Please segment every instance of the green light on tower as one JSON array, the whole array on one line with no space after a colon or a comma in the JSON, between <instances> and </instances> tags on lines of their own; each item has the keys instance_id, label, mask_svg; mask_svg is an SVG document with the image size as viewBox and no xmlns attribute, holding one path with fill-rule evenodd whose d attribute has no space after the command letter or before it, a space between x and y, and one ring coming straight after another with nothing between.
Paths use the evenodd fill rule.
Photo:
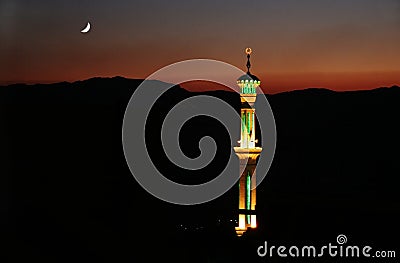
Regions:
<instances>
[{"instance_id":1,"label":"green light on tower","mask_svg":"<svg viewBox=\"0 0 400 263\"><path fill-rule=\"evenodd\" d=\"M251 180L250 173L248 170L248 174L246 180L246 209L249 210L251 209ZM250 216L248 213L247 218L247 223L250 223Z\"/></svg>"},{"instance_id":2,"label":"green light on tower","mask_svg":"<svg viewBox=\"0 0 400 263\"><path fill-rule=\"evenodd\" d=\"M247 112L247 134L250 135L251 131L250 115L250 112Z\"/></svg>"}]
</instances>

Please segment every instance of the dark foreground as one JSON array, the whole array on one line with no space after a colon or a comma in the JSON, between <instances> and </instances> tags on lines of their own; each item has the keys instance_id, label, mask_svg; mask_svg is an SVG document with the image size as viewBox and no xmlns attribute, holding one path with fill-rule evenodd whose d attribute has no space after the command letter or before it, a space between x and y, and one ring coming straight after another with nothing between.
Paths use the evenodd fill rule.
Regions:
<instances>
[{"instance_id":1,"label":"dark foreground","mask_svg":"<svg viewBox=\"0 0 400 263\"><path fill-rule=\"evenodd\" d=\"M135 262L168 260L178 262L249 262L253 261L272 262L300 261L275 257L267 260L258 258L256 249L266 241L272 245L323 245L336 242L337 235L346 234L349 245L369 245L375 249L394 250L399 249L400 198L399 194L400 172L398 163L400 144L399 134L400 87L384 88L368 91L338 93L326 90L314 89L285 93L269 96L277 124L278 140L276 155L268 176L258 188L258 229L240 238L235 237L233 221L236 217L236 187L218 199L203 205L182 207L160 201L143 190L132 177L124 159L121 140L121 127L124 110L131 95L140 81L120 78L94 79L81 82L30 86L18 85L0 88L2 170L1 175L1 235L6 241L2 254L9 258L4 262L65 262L80 261ZM156 139L149 143L153 158L159 168L172 180L193 184L212 179L215 172L222 168L229 145L223 130L214 119L196 118L182 132L182 148L189 156L198 154L198 139L208 133L216 139L220 151L213 163L199 174L191 177L169 164ZM194 94L176 87L159 102L149 124L150 136L157 138L163 115L178 101ZM222 98L239 110L239 96L228 92L208 92ZM317 262L339 262L337 258L310 259ZM360 262L363 260L345 259L349 262Z\"/></svg>"}]
</instances>

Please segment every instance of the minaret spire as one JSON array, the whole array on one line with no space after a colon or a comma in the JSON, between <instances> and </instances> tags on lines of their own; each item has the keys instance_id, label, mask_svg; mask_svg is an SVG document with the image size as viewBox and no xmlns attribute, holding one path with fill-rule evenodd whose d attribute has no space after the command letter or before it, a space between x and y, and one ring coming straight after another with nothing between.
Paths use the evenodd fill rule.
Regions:
<instances>
[{"instance_id":1,"label":"minaret spire","mask_svg":"<svg viewBox=\"0 0 400 263\"><path fill-rule=\"evenodd\" d=\"M247 55L247 65L246 63L247 70L247 74L250 74L250 69L251 65L250 60L250 54L252 53L252 49L251 48L247 48L246 47L245 52Z\"/></svg>"}]
</instances>

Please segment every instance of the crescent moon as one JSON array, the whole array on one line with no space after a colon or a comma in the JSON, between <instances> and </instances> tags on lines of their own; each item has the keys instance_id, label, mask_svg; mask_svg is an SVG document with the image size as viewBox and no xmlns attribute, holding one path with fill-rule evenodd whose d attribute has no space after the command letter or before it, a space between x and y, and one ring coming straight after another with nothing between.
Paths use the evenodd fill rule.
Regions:
<instances>
[{"instance_id":1,"label":"crescent moon","mask_svg":"<svg viewBox=\"0 0 400 263\"><path fill-rule=\"evenodd\" d=\"M90 31L91 27L91 26L90 22L88 22L85 28L80 31L82 33L86 33Z\"/></svg>"}]
</instances>

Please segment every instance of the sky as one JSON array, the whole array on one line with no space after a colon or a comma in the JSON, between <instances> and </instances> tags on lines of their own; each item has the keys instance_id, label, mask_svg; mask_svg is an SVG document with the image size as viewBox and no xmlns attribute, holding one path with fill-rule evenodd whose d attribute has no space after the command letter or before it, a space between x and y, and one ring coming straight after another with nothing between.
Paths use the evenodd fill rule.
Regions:
<instances>
[{"instance_id":1,"label":"sky","mask_svg":"<svg viewBox=\"0 0 400 263\"><path fill-rule=\"evenodd\" d=\"M358 90L400 84L400 0L320 0L210 1L178 0L116 1L56 1L0 0L0 84L21 83L45 83L82 80L87 78L121 76L129 78L145 78L157 70L172 63L188 59L206 58L224 61L245 70L246 58L243 50L248 47L253 48L251 72L261 78L261 85L267 94L312 87L322 87L334 90ZM88 34L79 33L89 20L93 26Z\"/></svg>"}]
</instances>

